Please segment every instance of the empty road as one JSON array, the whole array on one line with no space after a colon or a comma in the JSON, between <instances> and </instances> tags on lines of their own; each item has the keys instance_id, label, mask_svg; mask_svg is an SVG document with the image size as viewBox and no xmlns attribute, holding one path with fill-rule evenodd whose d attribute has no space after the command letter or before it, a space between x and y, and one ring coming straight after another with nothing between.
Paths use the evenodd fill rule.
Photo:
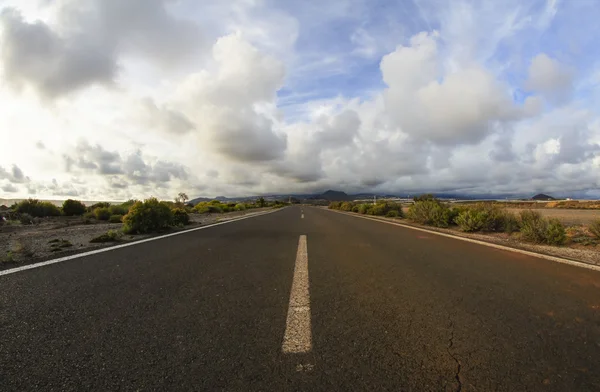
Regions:
<instances>
[{"instance_id":1,"label":"empty road","mask_svg":"<svg viewBox=\"0 0 600 392\"><path fill-rule=\"evenodd\" d=\"M409 391L600 391L600 273L571 266L315 208L290 207L273 213L0 277L0 391L50 390L80 391L88 390L293 391L374 390Z\"/></svg>"}]
</instances>

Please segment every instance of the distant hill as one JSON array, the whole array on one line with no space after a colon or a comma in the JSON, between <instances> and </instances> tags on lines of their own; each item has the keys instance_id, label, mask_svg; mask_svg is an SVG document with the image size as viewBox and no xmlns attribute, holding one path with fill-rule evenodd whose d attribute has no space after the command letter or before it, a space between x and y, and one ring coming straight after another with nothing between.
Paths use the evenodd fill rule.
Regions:
<instances>
[{"instance_id":1,"label":"distant hill","mask_svg":"<svg viewBox=\"0 0 600 392\"><path fill-rule=\"evenodd\" d=\"M354 198L341 191L328 190L322 194L314 197L315 199L319 199L331 201L350 201Z\"/></svg>"},{"instance_id":2,"label":"distant hill","mask_svg":"<svg viewBox=\"0 0 600 392\"><path fill-rule=\"evenodd\" d=\"M534 200L545 201L554 200L556 199L548 195L544 194L538 194L534 196L530 199Z\"/></svg>"}]
</instances>

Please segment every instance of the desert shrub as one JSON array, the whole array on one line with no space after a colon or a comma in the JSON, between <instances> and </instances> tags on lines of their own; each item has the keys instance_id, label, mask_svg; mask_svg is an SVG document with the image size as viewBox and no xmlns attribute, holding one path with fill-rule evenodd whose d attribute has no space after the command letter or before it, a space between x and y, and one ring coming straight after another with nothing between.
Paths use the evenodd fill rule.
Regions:
<instances>
[{"instance_id":1,"label":"desert shrub","mask_svg":"<svg viewBox=\"0 0 600 392\"><path fill-rule=\"evenodd\" d=\"M112 205L110 203L106 202L98 202L100 203L96 203L88 207L88 211L93 212L95 209L100 208L108 208Z\"/></svg>"},{"instance_id":2,"label":"desert shrub","mask_svg":"<svg viewBox=\"0 0 600 392\"><path fill-rule=\"evenodd\" d=\"M415 202L428 201L433 200L437 200L434 196L433 194L424 194L420 195L413 197L413 201Z\"/></svg>"},{"instance_id":3,"label":"desert shrub","mask_svg":"<svg viewBox=\"0 0 600 392\"><path fill-rule=\"evenodd\" d=\"M339 210L341 207L341 205L342 203L338 201L333 201L332 203L331 201L328 208L331 209Z\"/></svg>"},{"instance_id":4,"label":"desert shrub","mask_svg":"<svg viewBox=\"0 0 600 392\"><path fill-rule=\"evenodd\" d=\"M94 212L91 212L89 211L85 213L84 212L83 217L85 219L95 219L95 215Z\"/></svg>"},{"instance_id":5,"label":"desert shrub","mask_svg":"<svg viewBox=\"0 0 600 392\"><path fill-rule=\"evenodd\" d=\"M395 218L400 216L398 210L391 210L387 212L386 217L391 218Z\"/></svg>"},{"instance_id":6,"label":"desert shrub","mask_svg":"<svg viewBox=\"0 0 600 392\"><path fill-rule=\"evenodd\" d=\"M358 213L363 214L367 214L372 206L371 204L364 203L359 205L358 206Z\"/></svg>"},{"instance_id":7,"label":"desert shrub","mask_svg":"<svg viewBox=\"0 0 600 392\"><path fill-rule=\"evenodd\" d=\"M112 205L108 208L110 212L111 215L126 215L129 211L130 206L124 205L125 204L121 204L117 205Z\"/></svg>"},{"instance_id":8,"label":"desert shrub","mask_svg":"<svg viewBox=\"0 0 600 392\"><path fill-rule=\"evenodd\" d=\"M221 205L222 203L218 200L211 200L211 201L207 203L210 205Z\"/></svg>"},{"instance_id":9,"label":"desert shrub","mask_svg":"<svg viewBox=\"0 0 600 392\"><path fill-rule=\"evenodd\" d=\"M33 219L34 219L31 215L26 213L23 213L19 215L19 222L24 225L29 225L33 224Z\"/></svg>"},{"instance_id":10,"label":"desert shrub","mask_svg":"<svg viewBox=\"0 0 600 392\"><path fill-rule=\"evenodd\" d=\"M120 233L116 231L112 230L109 230L108 232L90 240L90 243L98 243L115 242L119 240L120 238Z\"/></svg>"},{"instance_id":11,"label":"desert shrub","mask_svg":"<svg viewBox=\"0 0 600 392\"><path fill-rule=\"evenodd\" d=\"M60 209L55 205L49 202L43 202L36 199L28 199L16 204L14 207L14 211L18 213L31 215L33 217L42 217L57 216L61 215Z\"/></svg>"},{"instance_id":12,"label":"desert shrub","mask_svg":"<svg viewBox=\"0 0 600 392\"><path fill-rule=\"evenodd\" d=\"M463 231L468 232L484 231L489 232L497 232L504 231L510 214L497 206L487 203L478 203L472 206L452 209L452 213L457 213L453 220Z\"/></svg>"},{"instance_id":13,"label":"desert shrub","mask_svg":"<svg viewBox=\"0 0 600 392\"><path fill-rule=\"evenodd\" d=\"M108 221L111 223L121 223L123 218L123 215L111 215Z\"/></svg>"},{"instance_id":14,"label":"desert shrub","mask_svg":"<svg viewBox=\"0 0 600 392\"><path fill-rule=\"evenodd\" d=\"M55 239L48 242L50 245L50 251L53 252L59 252L65 249L72 247L73 245L70 241L63 239Z\"/></svg>"},{"instance_id":15,"label":"desert shrub","mask_svg":"<svg viewBox=\"0 0 600 392\"><path fill-rule=\"evenodd\" d=\"M18 254L19 254L24 257L30 257L34 256L34 251L27 245L20 241L17 241L13 246L11 252Z\"/></svg>"},{"instance_id":16,"label":"desert shrub","mask_svg":"<svg viewBox=\"0 0 600 392\"><path fill-rule=\"evenodd\" d=\"M548 223L542 216L540 213L533 211L529 210L525 210L520 212L520 229L522 237L526 240L531 242L538 243L543 243L545 239Z\"/></svg>"},{"instance_id":17,"label":"desert shrub","mask_svg":"<svg viewBox=\"0 0 600 392\"><path fill-rule=\"evenodd\" d=\"M432 200L417 201L409 208L408 217L415 222L418 223L440 227L447 227L452 223L453 213L447 206L436 199L430 199Z\"/></svg>"},{"instance_id":18,"label":"desert shrub","mask_svg":"<svg viewBox=\"0 0 600 392\"><path fill-rule=\"evenodd\" d=\"M137 233L142 234L146 233L163 231L171 225L173 218L173 214L170 208L165 204L160 202L155 198L149 198L142 202L136 202L131 208L128 214L123 217L123 221L124 225L123 230L127 233Z\"/></svg>"},{"instance_id":19,"label":"desert shrub","mask_svg":"<svg viewBox=\"0 0 600 392\"><path fill-rule=\"evenodd\" d=\"M72 199L68 199L63 202L62 209L64 215L69 216L80 216L84 214L87 210L86 206L82 202Z\"/></svg>"},{"instance_id":20,"label":"desert shrub","mask_svg":"<svg viewBox=\"0 0 600 392\"><path fill-rule=\"evenodd\" d=\"M338 208L342 211L345 211L350 212L354 206L355 205L351 202L346 201L346 202L341 203L340 207Z\"/></svg>"},{"instance_id":21,"label":"desert shrub","mask_svg":"<svg viewBox=\"0 0 600 392\"><path fill-rule=\"evenodd\" d=\"M589 230L596 238L600 239L600 219L599 219L592 222L589 228Z\"/></svg>"},{"instance_id":22,"label":"desert shrub","mask_svg":"<svg viewBox=\"0 0 600 392\"><path fill-rule=\"evenodd\" d=\"M188 214L186 210L182 208L176 208L172 210L173 217L172 224L172 225L177 226L184 226L189 224L190 223L190 219Z\"/></svg>"},{"instance_id":23,"label":"desert shrub","mask_svg":"<svg viewBox=\"0 0 600 392\"><path fill-rule=\"evenodd\" d=\"M566 238L566 233L564 225L557 219L549 219L545 235L545 242L550 245L562 245L566 242L567 236Z\"/></svg>"},{"instance_id":24,"label":"desert shrub","mask_svg":"<svg viewBox=\"0 0 600 392\"><path fill-rule=\"evenodd\" d=\"M482 230L485 224L485 212L474 209L467 209L467 210L460 212L458 216L454 220L461 230L465 232L474 232Z\"/></svg>"},{"instance_id":25,"label":"desert shrub","mask_svg":"<svg viewBox=\"0 0 600 392\"><path fill-rule=\"evenodd\" d=\"M222 213L224 212L222 207L218 205L209 205L208 208L208 212L211 213Z\"/></svg>"},{"instance_id":26,"label":"desert shrub","mask_svg":"<svg viewBox=\"0 0 600 392\"><path fill-rule=\"evenodd\" d=\"M107 221L110 219L111 213L108 207L101 207L101 208L97 208L93 211L94 215L97 220Z\"/></svg>"},{"instance_id":27,"label":"desert shrub","mask_svg":"<svg viewBox=\"0 0 600 392\"><path fill-rule=\"evenodd\" d=\"M504 224L503 231L509 234L519 231L519 222L517 218L514 214L509 212L505 212L504 220Z\"/></svg>"},{"instance_id":28,"label":"desert shrub","mask_svg":"<svg viewBox=\"0 0 600 392\"><path fill-rule=\"evenodd\" d=\"M246 208L245 204L241 203L237 203L239 204L236 204L234 208L236 212L237 211L242 211L246 210Z\"/></svg>"},{"instance_id":29,"label":"desert shrub","mask_svg":"<svg viewBox=\"0 0 600 392\"><path fill-rule=\"evenodd\" d=\"M221 206L220 206L222 214L223 213L227 213L232 211L232 209L227 205L223 205Z\"/></svg>"}]
</instances>

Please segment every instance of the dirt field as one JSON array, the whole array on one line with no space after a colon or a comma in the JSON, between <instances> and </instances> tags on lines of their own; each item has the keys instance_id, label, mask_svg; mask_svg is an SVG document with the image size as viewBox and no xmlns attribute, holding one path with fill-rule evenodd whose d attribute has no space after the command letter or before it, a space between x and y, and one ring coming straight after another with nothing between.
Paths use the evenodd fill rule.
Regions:
<instances>
[{"instance_id":1,"label":"dirt field","mask_svg":"<svg viewBox=\"0 0 600 392\"><path fill-rule=\"evenodd\" d=\"M543 208L534 210L546 217L559 219L564 224L568 226L577 225L589 225L592 221L600 219L600 210L595 210L557 209ZM510 208L506 210L516 213L518 213L524 209Z\"/></svg>"},{"instance_id":2,"label":"dirt field","mask_svg":"<svg viewBox=\"0 0 600 392\"><path fill-rule=\"evenodd\" d=\"M55 218L44 218L41 223L34 225L25 225L17 224L0 226L0 270L14 267L22 264L54 258L113 245L120 243L135 241L153 236L155 235L120 235L118 242L100 243L90 243L91 240L111 230L121 233L122 223L111 224L94 220L86 225L84 219L79 217L57 217ZM245 211L217 214L190 214L191 224L182 229L187 229L203 225L229 220L241 216L258 213L271 208L259 208Z\"/></svg>"}]
</instances>

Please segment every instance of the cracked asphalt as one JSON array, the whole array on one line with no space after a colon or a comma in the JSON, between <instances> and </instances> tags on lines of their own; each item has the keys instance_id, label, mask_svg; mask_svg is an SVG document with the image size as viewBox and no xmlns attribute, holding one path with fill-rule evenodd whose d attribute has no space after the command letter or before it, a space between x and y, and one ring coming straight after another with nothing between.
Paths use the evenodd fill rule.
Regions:
<instances>
[{"instance_id":1,"label":"cracked asphalt","mask_svg":"<svg viewBox=\"0 0 600 392\"><path fill-rule=\"evenodd\" d=\"M0 277L0 391L54 390L69 391L94 390L178 390L203 391L272 390L329 391L333 390L452 391L600 391L600 273L553 262L315 208L304 208L304 220L299 207L291 207L274 213ZM307 235L312 347L309 353L283 354L282 347L299 236Z\"/></svg>"}]
</instances>

